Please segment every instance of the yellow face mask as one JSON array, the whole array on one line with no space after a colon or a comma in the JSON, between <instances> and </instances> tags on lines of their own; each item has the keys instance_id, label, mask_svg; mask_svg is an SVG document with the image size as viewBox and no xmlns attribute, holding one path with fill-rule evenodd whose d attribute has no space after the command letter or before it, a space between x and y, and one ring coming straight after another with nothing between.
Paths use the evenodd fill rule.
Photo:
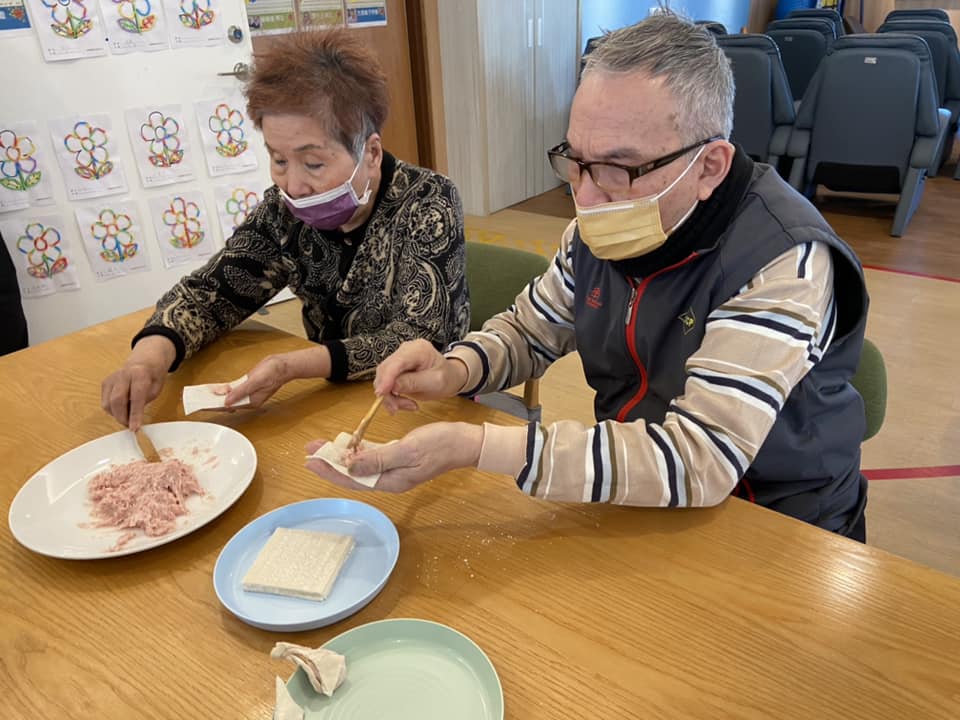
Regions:
<instances>
[{"instance_id":1,"label":"yellow face mask","mask_svg":"<svg viewBox=\"0 0 960 720\"><path fill-rule=\"evenodd\" d=\"M629 200L604 203L583 209L577 203L574 195L580 237L596 258L604 260L623 260L649 253L663 245L670 233L686 220L696 207L697 201L668 232L663 229L659 206L659 200L675 187L695 163L705 148L701 147L683 172L663 190L657 194Z\"/></svg>"}]
</instances>

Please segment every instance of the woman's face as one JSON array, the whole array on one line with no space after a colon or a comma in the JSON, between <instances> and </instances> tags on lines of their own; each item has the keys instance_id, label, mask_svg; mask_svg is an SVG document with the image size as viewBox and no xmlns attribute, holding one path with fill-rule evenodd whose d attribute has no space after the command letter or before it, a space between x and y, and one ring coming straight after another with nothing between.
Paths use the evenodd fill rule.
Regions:
<instances>
[{"instance_id":1,"label":"woman's face","mask_svg":"<svg viewBox=\"0 0 960 720\"><path fill-rule=\"evenodd\" d=\"M271 179L289 196L296 199L322 193L342 184L357 170L352 183L358 195L362 194L369 180L380 164L382 153L379 135L374 133L368 140L358 167L355 159L347 149L325 131L319 122L309 116L290 114L268 114L263 117L262 130L270 159Z\"/></svg>"}]
</instances>

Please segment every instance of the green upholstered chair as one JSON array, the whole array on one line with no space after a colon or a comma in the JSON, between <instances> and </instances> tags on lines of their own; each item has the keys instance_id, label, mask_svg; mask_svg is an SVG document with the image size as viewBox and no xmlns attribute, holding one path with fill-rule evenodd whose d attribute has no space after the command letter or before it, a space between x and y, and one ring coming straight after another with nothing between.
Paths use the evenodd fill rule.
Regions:
<instances>
[{"instance_id":1,"label":"green upholstered chair","mask_svg":"<svg viewBox=\"0 0 960 720\"><path fill-rule=\"evenodd\" d=\"M865 338L861 355L857 370L851 382L861 395L864 401L866 418L866 428L864 440L870 439L879 432L884 420L886 408L887 394L887 381L885 364L881 353L874 343Z\"/></svg>"},{"instance_id":2,"label":"green upholstered chair","mask_svg":"<svg viewBox=\"0 0 960 720\"><path fill-rule=\"evenodd\" d=\"M545 272L550 262L541 255L517 249L477 242L467 241L467 266L466 271L471 300L471 331L479 330L485 321L513 305L516 297L525 288L529 281ZM476 398L482 403L529 420L539 420L541 415L539 399L539 380L531 379L524 384L523 399L509 393L492 393Z\"/></svg>"}]
</instances>

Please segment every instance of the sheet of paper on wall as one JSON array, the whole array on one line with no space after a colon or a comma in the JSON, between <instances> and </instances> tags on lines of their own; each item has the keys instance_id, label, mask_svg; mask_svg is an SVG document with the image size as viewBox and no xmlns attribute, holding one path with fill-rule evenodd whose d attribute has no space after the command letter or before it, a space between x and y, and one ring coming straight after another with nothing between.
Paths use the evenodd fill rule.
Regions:
<instances>
[{"instance_id":1,"label":"sheet of paper on wall","mask_svg":"<svg viewBox=\"0 0 960 720\"><path fill-rule=\"evenodd\" d=\"M170 46L175 49L187 47L208 47L222 45L226 33L226 27L222 18L222 9L225 0L164 0L167 17Z\"/></svg>"},{"instance_id":2,"label":"sheet of paper on wall","mask_svg":"<svg viewBox=\"0 0 960 720\"><path fill-rule=\"evenodd\" d=\"M247 218L259 204L262 198L262 193L248 184L248 180L244 178L239 182L214 187L214 193L218 216L224 241L230 238L236 230Z\"/></svg>"},{"instance_id":3,"label":"sheet of paper on wall","mask_svg":"<svg viewBox=\"0 0 960 720\"><path fill-rule=\"evenodd\" d=\"M373 488L379 480L381 473L370 475L358 475L350 472L347 467L351 452L347 447L352 437L352 433L341 432L334 441L327 443L305 459L319 459L323 460L340 473L347 476L356 482L369 488ZM368 450L380 447L385 444L361 440L359 450Z\"/></svg>"},{"instance_id":4,"label":"sheet of paper on wall","mask_svg":"<svg viewBox=\"0 0 960 720\"><path fill-rule=\"evenodd\" d=\"M125 193L128 189L120 157L122 138L119 132L115 134L110 116L106 114L91 114L47 121L53 144L66 187L68 198L73 201Z\"/></svg>"},{"instance_id":5,"label":"sheet of paper on wall","mask_svg":"<svg viewBox=\"0 0 960 720\"><path fill-rule=\"evenodd\" d=\"M209 174L214 177L257 170L258 162L253 147L254 143L262 141L245 112L245 103L239 95L226 98L203 100L196 102L194 106L199 128L201 143Z\"/></svg>"},{"instance_id":6,"label":"sheet of paper on wall","mask_svg":"<svg viewBox=\"0 0 960 720\"><path fill-rule=\"evenodd\" d=\"M168 49L167 21L161 0L100 0L100 7L108 37L108 45L111 53L119 55L134 52L152 52Z\"/></svg>"},{"instance_id":7,"label":"sheet of paper on wall","mask_svg":"<svg viewBox=\"0 0 960 720\"><path fill-rule=\"evenodd\" d=\"M65 0L59 1L27 0L27 7L31 22L36 29L44 59L49 62L80 59L105 55L107 51L102 21L96 0ZM97 78L91 74L86 76L82 68L77 68L82 82L96 82Z\"/></svg>"},{"instance_id":8,"label":"sheet of paper on wall","mask_svg":"<svg viewBox=\"0 0 960 720\"><path fill-rule=\"evenodd\" d=\"M0 212L4 212L42 206L52 205L54 201L52 190L52 156L35 122L23 121L0 125Z\"/></svg>"},{"instance_id":9,"label":"sheet of paper on wall","mask_svg":"<svg viewBox=\"0 0 960 720\"><path fill-rule=\"evenodd\" d=\"M194 190L151 197L149 201L151 215L164 266L168 268L187 263L202 260L212 255L216 247L215 237L205 205L202 193Z\"/></svg>"},{"instance_id":10,"label":"sheet of paper on wall","mask_svg":"<svg viewBox=\"0 0 960 720\"><path fill-rule=\"evenodd\" d=\"M130 200L108 200L78 208L75 212L83 245L96 281L101 282L151 269L146 240L145 227L140 220L138 208L135 202Z\"/></svg>"},{"instance_id":11,"label":"sheet of paper on wall","mask_svg":"<svg viewBox=\"0 0 960 720\"><path fill-rule=\"evenodd\" d=\"M62 215L50 215L7 217L0 220L0 230L16 270L21 296L26 299L50 295L60 292L78 290L80 285L77 273L78 248L73 240L74 230L72 222L68 224Z\"/></svg>"},{"instance_id":12,"label":"sheet of paper on wall","mask_svg":"<svg viewBox=\"0 0 960 720\"><path fill-rule=\"evenodd\" d=\"M346 0L346 23L348 27L362 27L383 26L387 25L386 0Z\"/></svg>"},{"instance_id":13,"label":"sheet of paper on wall","mask_svg":"<svg viewBox=\"0 0 960 720\"><path fill-rule=\"evenodd\" d=\"M288 33L296 31L296 20L293 0L245 0L249 28L251 36L262 36Z\"/></svg>"},{"instance_id":14,"label":"sheet of paper on wall","mask_svg":"<svg viewBox=\"0 0 960 720\"><path fill-rule=\"evenodd\" d=\"M32 34L31 24L24 0L0 0L0 40L21 35Z\"/></svg>"},{"instance_id":15,"label":"sheet of paper on wall","mask_svg":"<svg viewBox=\"0 0 960 720\"><path fill-rule=\"evenodd\" d=\"M303 29L313 29L325 27L336 27L345 25L345 18L342 0L300 0L300 18Z\"/></svg>"},{"instance_id":16,"label":"sheet of paper on wall","mask_svg":"<svg viewBox=\"0 0 960 720\"><path fill-rule=\"evenodd\" d=\"M182 400L185 415L189 415L202 410L216 410L225 408L226 393L217 392L225 385L232 389L245 382L248 376L243 376L227 383L212 383L200 385L191 385L183 387ZM232 407L242 407L250 404L250 398L246 396L239 399Z\"/></svg>"},{"instance_id":17,"label":"sheet of paper on wall","mask_svg":"<svg viewBox=\"0 0 960 720\"><path fill-rule=\"evenodd\" d=\"M149 188L194 180L193 160L196 150L190 141L191 137L183 106L178 104L148 106L125 110L125 120L136 166L143 186Z\"/></svg>"}]
</instances>

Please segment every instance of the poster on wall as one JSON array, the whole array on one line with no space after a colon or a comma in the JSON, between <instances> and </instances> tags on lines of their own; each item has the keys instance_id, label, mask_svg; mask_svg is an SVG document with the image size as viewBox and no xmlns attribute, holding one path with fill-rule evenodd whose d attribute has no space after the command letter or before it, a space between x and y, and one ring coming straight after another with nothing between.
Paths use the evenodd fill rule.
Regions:
<instances>
[{"instance_id":1,"label":"poster on wall","mask_svg":"<svg viewBox=\"0 0 960 720\"><path fill-rule=\"evenodd\" d=\"M147 52L165 50L169 47L166 29L166 23L161 0L100 0L100 5L108 37L108 46L113 54L124 54L139 51Z\"/></svg>"},{"instance_id":2,"label":"poster on wall","mask_svg":"<svg viewBox=\"0 0 960 720\"><path fill-rule=\"evenodd\" d=\"M303 29L339 26L345 25L344 0L300 0L299 6L301 25Z\"/></svg>"},{"instance_id":3,"label":"poster on wall","mask_svg":"<svg viewBox=\"0 0 960 720\"><path fill-rule=\"evenodd\" d=\"M131 200L108 200L95 205L76 209L76 217L84 248L96 280L100 282L151 269L142 224L140 221L136 203Z\"/></svg>"},{"instance_id":4,"label":"poster on wall","mask_svg":"<svg viewBox=\"0 0 960 720\"><path fill-rule=\"evenodd\" d=\"M170 44L173 48L192 47L210 47L222 44L226 31L222 18L221 7L223 0L163 0L166 11Z\"/></svg>"},{"instance_id":5,"label":"poster on wall","mask_svg":"<svg viewBox=\"0 0 960 720\"><path fill-rule=\"evenodd\" d=\"M239 96L230 98L199 101L194 105L200 132L201 142L209 174L213 177L256 170L258 166L257 158L251 146L251 136L253 132L253 124L246 116L244 110L245 104Z\"/></svg>"},{"instance_id":6,"label":"poster on wall","mask_svg":"<svg viewBox=\"0 0 960 720\"><path fill-rule=\"evenodd\" d=\"M124 114L137 169L144 187L156 187L195 179L192 161L193 150L191 146L183 107L179 105L164 105L129 109Z\"/></svg>"},{"instance_id":7,"label":"poster on wall","mask_svg":"<svg viewBox=\"0 0 960 720\"><path fill-rule=\"evenodd\" d=\"M125 177L118 158L119 137L115 136L109 114L96 114L48 121L55 150L70 200L81 200L94 197L125 193L127 189Z\"/></svg>"},{"instance_id":8,"label":"poster on wall","mask_svg":"<svg viewBox=\"0 0 960 720\"><path fill-rule=\"evenodd\" d=\"M39 137L36 124L32 122L16 122L6 125L0 124L0 212L25 209L31 207L53 204L51 160L38 147Z\"/></svg>"},{"instance_id":9,"label":"poster on wall","mask_svg":"<svg viewBox=\"0 0 960 720\"><path fill-rule=\"evenodd\" d=\"M28 13L39 38L44 59L50 62L80 59L105 55L107 51L103 27L96 0L27 0ZM96 79L88 76L85 81L93 81Z\"/></svg>"},{"instance_id":10,"label":"poster on wall","mask_svg":"<svg viewBox=\"0 0 960 720\"><path fill-rule=\"evenodd\" d=\"M19 218L6 218L0 222L0 230L16 270L21 296L25 299L50 295L60 292L80 289L76 266L75 246L69 235L71 229L60 215L44 215L35 217Z\"/></svg>"},{"instance_id":11,"label":"poster on wall","mask_svg":"<svg viewBox=\"0 0 960 720\"><path fill-rule=\"evenodd\" d=\"M31 25L25 4L25 0L0 0L0 39L22 35L30 33Z\"/></svg>"},{"instance_id":12,"label":"poster on wall","mask_svg":"<svg viewBox=\"0 0 960 720\"><path fill-rule=\"evenodd\" d=\"M188 191L175 194L150 198L150 212L165 268L167 268L208 257L216 250L202 194L197 191Z\"/></svg>"},{"instance_id":13,"label":"poster on wall","mask_svg":"<svg viewBox=\"0 0 960 720\"><path fill-rule=\"evenodd\" d=\"M249 28L251 36L257 36L274 35L292 32L297 29L295 9L293 0L245 0Z\"/></svg>"},{"instance_id":14,"label":"poster on wall","mask_svg":"<svg viewBox=\"0 0 960 720\"><path fill-rule=\"evenodd\" d=\"M383 26L387 25L386 1L354 0L346 0L346 22L349 27L362 27Z\"/></svg>"},{"instance_id":15,"label":"poster on wall","mask_svg":"<svg viewBox=\"0 0 960 720\"><path fill-rule=\"evenodd\" d=\"M216 206L222 234L224 240L229 239L236 230L259 204L262 198L262 193L246 184L238 182L238 183L217 186L214 191Z\"/></svg>"}]
</instances>

